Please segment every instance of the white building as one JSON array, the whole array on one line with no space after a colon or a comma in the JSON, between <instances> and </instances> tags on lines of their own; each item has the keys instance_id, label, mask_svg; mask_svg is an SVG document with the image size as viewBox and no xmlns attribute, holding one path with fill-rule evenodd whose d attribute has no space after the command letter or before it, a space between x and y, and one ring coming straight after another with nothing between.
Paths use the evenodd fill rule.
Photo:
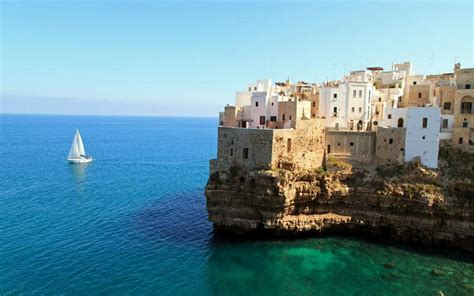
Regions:
<instances>
[{"instance_id":1,"label":"white building","mask_svg":"<svg viewBox=\"0 0 474 296\"><path fill-rule=\"evenodd\" d=\"M354 81L345 80L334 86L324 86L320 87L319 106L319 117L326 117L326 127L340 129L348 129L353 130L359 128L364 129L370 121L372 109L370 103L375 89L371 81ZM365 76L364 75L358 76L353 72L350 76L346 76L346 78L354 78L358 77L362 80Z\"/></svg>"},{"instance_id":2,"label":"white building","mask_svg":"<svg viewBox=\"0 0 474 296\"><path fill-rule=\"evenodd\" d=\"M450 114L441 114L441 118L440 135L439 134L440 140L450 140L453 138L454 120L454 115Z\"/></svg>"},{"instance_id":3,"label":"white building","mask_svg":"<svg viewBox=\"0 0 474 296\"><path fill-rule=\"evenodd\" d=\"M388 127L402 127L406 128L405 141L405 161L411 161L414 157L419 157L423 165L430 168L438 168L439 137L441 118L440 109L436 107L420 107L418 108L387 108L385 118L378 125Z\"/></svg>"},{"instance_id":4,"label":"white building","mask_svg":"<svg viewBox=\"0 0 474 296\"><path fill-rule=\"evenodd\" d=\"M238 127L264 129L269 121L277 122L278 118L278 103L284 101L288 101L288 96L276 94L277 88L272 87L271 80L257 80L256 83L249 85L246 91L240 91L236 92L236 101L235 106L228 106L231 113L229 116L235 116L235 125ZM221 112L219 115L219 121L221 125L227 124L224 118L226 114Z\"/></svg>"}]
</instances>

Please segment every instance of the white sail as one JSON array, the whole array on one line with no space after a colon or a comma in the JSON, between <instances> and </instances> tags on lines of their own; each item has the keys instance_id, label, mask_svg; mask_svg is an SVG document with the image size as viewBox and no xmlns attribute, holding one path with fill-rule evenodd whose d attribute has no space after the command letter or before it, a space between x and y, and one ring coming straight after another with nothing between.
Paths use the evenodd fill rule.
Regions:
<instances>
[{"instance_id":1,"label":"white sail","mask_svg":"<svg viewBox=\"0 0 474 296\"><path fill-rule=\"evenodd\" d=\"M68 156L68 159L80 158L80 152L77 143L77 137L75 136L72 143Z\"/></svg>"},{"instance_id":2,"label":"white sail","mask_svg":"<svg viewBox=\"0 0 474 296\"><path fill-rule=\"evenodd\" d=\"M86 155L83 143L81 136L79 132L79 130L76 130L75 138L80 155Z\"/></svg>"}]
</instances>

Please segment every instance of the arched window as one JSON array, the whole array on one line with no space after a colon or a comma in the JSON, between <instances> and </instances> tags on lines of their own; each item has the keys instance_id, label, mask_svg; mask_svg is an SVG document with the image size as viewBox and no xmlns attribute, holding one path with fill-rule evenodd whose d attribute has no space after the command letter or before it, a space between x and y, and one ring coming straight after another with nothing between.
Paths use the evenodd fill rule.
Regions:
<instances>
[{"instance_id":1,"label":"arched window","mask_svg":"<svg viewBox=\"0 0 474 296\"><path fill-rule=\"evenodd\" d=\"M397 127L398 126L399 127L403 127L404 123L404 122L403 118L399 118L398 121Z\"/></svg>"}]
</instances>

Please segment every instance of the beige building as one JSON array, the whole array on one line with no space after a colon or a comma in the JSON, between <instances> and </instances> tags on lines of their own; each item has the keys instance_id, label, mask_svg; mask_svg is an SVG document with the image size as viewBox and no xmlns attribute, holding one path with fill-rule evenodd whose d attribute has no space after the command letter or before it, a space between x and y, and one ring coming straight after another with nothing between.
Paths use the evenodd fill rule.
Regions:
<instances>
[{"instance_id":1,"label":"beige building","mask_svg":"<svg viewBox=\"0 0 474 296\"><path fill-rule=\"evenodd\" d=\"M211 160L211 173L215 173L221 178L229 178L232 174L232 170L239 169L244 169L248 171L255 170L263 170L283 168L289 168L286 166L293 166L302 169L313 169L321 167L324 155L325 132L323 119L309 119L295 121L295 127L290 129L253 129L226 127L219 127L218 132L218 148L217 159Z\"/></svg>"},{"instance_id":2,"label":"beige building","mask_svg":"<svg viewBox=\"0 0 474 296\"><path fill-rule=\"evenodd\" d=\"M474 68L461 69L459 65L455 71L456 88L454 98L454 121L453 140L453 144L465 151L474 153Z\"/></svg>"},{"instance_id":3,"label":"beige building","mask_svg":"<svg viewBox=\"0 0 474 296\"><path fill-rule=\"evenodd\" d=\"M432 83L428 83L421 85L410 85L408 89L408 93L407 97L403 102L404 107L423 107L428 105L432 102L432 98L434 94L434 89Z\"/></svg>"},{"instance_id":4,"label":"beige building","mask_svg":"<svg viewBox=\"0 0 474 296\"><path fill-rule=\"evenodd\" d=\"M293 128L295 124L298 120L302 120L309 119L311 115L311 101L305 100L295 97L290 100L278 103L278 121L277 125L272 128Z\"/></svg>"},{"instance_id":5,"label":"beige building","mask_svg":"<svg viewBox=\"0 0 474 296\"><path fill-rule=\"evenodd\" d=\"M377 127L376 148L375 146L376 154L376 162L377 166L394 165L400 165L404 163L405 157L405 148L406 128L402 127L390 128L392 127Z\"/></svg>"},{"instance_id":6,"label":"beige building","mask_svg":"<svg viewBox=\"0 0 474 296\"><path fill-rule=\"evenodd\" d=\"M329 156L356 164L373 164L375 157L375 151L376 133L371 131L340 131L329 129L326 133L326 150Z\"/></svg>"},{"instance_id":7,"label":"beige building","mask_svg":"<svg viewBox=\"0 0 474 296\"><path fill-rule=\"evenodd\" d=\"M441 114L451 115L454 114L454 102L456 86L440 86L435 88L435 92L437 99L438 97L439 102L439 106L441 109Z\"/></svg>"}]
</instances>

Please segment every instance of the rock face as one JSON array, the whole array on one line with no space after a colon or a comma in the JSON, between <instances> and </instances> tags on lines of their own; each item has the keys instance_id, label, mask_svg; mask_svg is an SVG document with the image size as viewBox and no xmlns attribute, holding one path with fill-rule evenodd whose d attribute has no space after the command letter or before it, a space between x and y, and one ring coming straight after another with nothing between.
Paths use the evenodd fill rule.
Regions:
<instances>
[{"instance_id":1,"label":"rock face","mask_svg":"<svg viewBox=\"0 0 474 296\"><path fill-rule=\"evenodd\" d=\"M469 178L461 182L448 179L437 172L426 169L416 164L384 170L373 171L353 169L348 163L334 162L328 164L328 170L300 171L282 169L266 171L249 171L233 168L232 173L222 178L215 174L211 176L206 187L207 207L210 219L216 228L238 233L264 232L277 235L285 234L335 232L348 232L390 237L394 240L429 245L451 246L474 252L474 186Z\"/></svg>"}]
</instances>

